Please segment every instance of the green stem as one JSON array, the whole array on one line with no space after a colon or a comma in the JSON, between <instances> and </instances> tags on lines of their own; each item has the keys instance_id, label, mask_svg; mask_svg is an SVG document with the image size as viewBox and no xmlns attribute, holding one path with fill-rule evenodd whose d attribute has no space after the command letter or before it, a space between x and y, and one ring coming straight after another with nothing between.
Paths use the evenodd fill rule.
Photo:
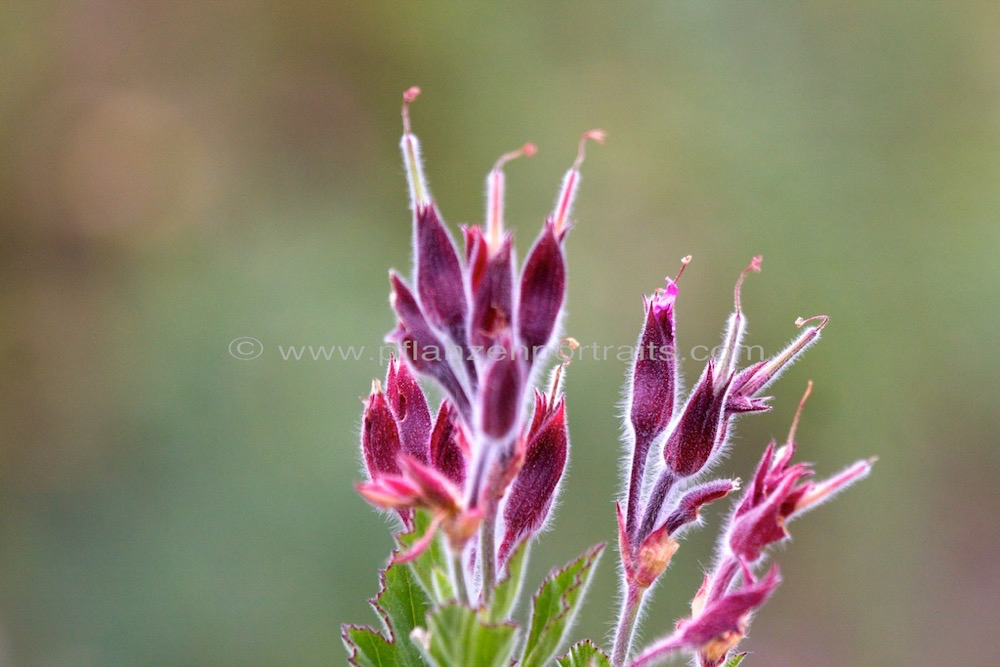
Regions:
<instances>
[{"instance_id":1,"label":"green stem","mask_svg":"<svg viewBox=\"0 0 1000 667\"><path fill-rule=\"evenodd\" d=\"M612 655L611 663L615 667L624 667L634 638L636 623L646 589L640 587L629 582L626 594L622 602Z\"/></svg>"},{"instance_id":2,"label":"green stem","mask_svg":"<svg viewBox=\"0 0 1000 667\"><path fill-rule=\"evenodd\" d=\"M496 584L496 552L495 541L497 504L492 499L485 508L485 515L480 527L479 561L482 578L481 604L484 606L488 605Z\"/></svg>"},{"instance_id":3,"label":"green stem","mask_svg":"<svg viewBox=\"0 0 1000 667\"><path fill-rule=\"evenodd\" d=\"M454 552L449 548L447 551L447 559L449 574L457 600L461 603L468 604L469 600L468 592L465 585L465 578L461 560L462 558L461 552Z\"/></svg>"}]
</instances>

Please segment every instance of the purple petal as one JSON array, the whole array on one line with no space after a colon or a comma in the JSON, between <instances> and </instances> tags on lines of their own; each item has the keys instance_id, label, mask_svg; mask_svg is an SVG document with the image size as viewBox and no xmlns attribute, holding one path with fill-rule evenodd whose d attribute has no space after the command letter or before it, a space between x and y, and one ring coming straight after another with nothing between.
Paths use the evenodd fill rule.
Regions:
<instances>
[{"instance_id":1,"label":"purple petal","mask_svg":"<svg viewBox=\"0 0 1000 667\"><path fill-rule=\"evenodd\" d=\"M780 573L777 566L773 566L763 579L746 585L739 590L726 594L706 607L699 616L684 624L680 632L686 645L692 648L699 648L728 632L734 632L742 634L745 630L744 621L746 616L763 605L781 582Z\"/></svg>"}]
</instances>

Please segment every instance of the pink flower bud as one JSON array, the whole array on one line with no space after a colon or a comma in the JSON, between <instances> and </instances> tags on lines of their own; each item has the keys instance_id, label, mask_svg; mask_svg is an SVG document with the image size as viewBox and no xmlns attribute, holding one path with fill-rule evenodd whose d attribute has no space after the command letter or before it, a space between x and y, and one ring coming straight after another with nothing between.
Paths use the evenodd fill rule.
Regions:
<instances>
[{"instance_id":1,"label":"pink flower bud","mask_svg":"<svg viewBox=\"0 0 1000 667\"><path fill-rule=\"evenodd\" d=\"M391 412L379 382L376 380L373 384L372 392L365 406L362 431L362 448L366 465L371 480L385 473L396 474L400 472L398 458L402 449L396 423Z\"/></svg>"},{"instance_id":2,"label":"pink flower bud","mask_svg":"<svg viewBox=\"0 0 1000 667\"><path fill-rule=\"evenodd\" d=\"M809 347L819 339L821 330L825 327L829 320L828 316L817 316L812 318L796 320L796 326L800 328L809 322L819 320L819 324L806 329L782 351L770 359L756 364L738 373L734 379L727 409L733 413L767 410L766 398L755 398L756 394L768 386Z\"/></svg>"},{"instance_id":3,"label":"pink flower bud","mask_svg":"<svg viewBox=\"0 0 1000 667\"><path fill-rule=\"evenodd\" d=\"M386 391L389 406L397 423L402 447L402 451L425 463L429 460L430 416L426 398L419 384L410 372L406 365L391 358L387 374Z\"/></svg>"}]
</instances>

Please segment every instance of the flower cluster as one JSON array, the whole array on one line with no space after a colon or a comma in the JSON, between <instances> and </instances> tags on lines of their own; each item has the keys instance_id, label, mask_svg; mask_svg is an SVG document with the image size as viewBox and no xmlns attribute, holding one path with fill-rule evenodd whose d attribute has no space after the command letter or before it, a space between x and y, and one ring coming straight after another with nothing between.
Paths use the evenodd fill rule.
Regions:
<instances>
[{"instance_id":1,"label":"flower cluster","mask_svg":"<svg viewBox=\"0 0 1000 667\"><path fill-rule=\"evenodd\" d=\"M681 408L677 408L678 369L675 333L675 306L679 293L677 278L667 278L666 287L645 301L645 319L628 388L626 432L630 466L624 485L625 513L618 506L618 527L623 576L623 606L614 651L615 664L623 664L630 650L636 620L647 591L664 571L678 548L677 539L684 528L696 522L701 507L738 489L738 480L720 479L698 483L722 456L734 417L769 410L768 398L760 394L817 339L829 320L825 315L795 321L802 332L774 357L741 369L738 365L746 324L739 295L747 274L760 271L762 257L754 257L737 280L734 291L734 309L728 320L718 353L709 360ZM734 517L740 518L729 530L745 563L757 560L749 557L752 546L770 543L777 533L765 522L747 518L776 508L757 499L752 511L746 500ZM746 571L744 598L761 604L779 580L776 572L757 584ZM792 484L808 470L803 466L795 466L781 478ZM650 467L650 451L659 450L661 458ZM685 256L678 278L691 259ZM702 664L714 667L715 662L707 659ZM709 597L706 604L720 601Z\"/></svg>"},{"instance_id":2,"label":"flower cluster","mask_svg":"<svg viewBox=\"0 0 1000 667\"><path fill-rule=\"evenodd\" d=\"M568 361L555 365L546 390L535 387L559 334L567 283L564 247L587 140L604 141L600 130L585 133L550 214L520 268L503 217L505 163L536 152L532 143L501 156L487 176L485 224L462 227L464 247L461 252L442 220L424 177L419 142L410 129L409 108L420 92L415 87L404 92L402 150L412 208L414 268L408 279L390 271L391 301L398 324L387 338L398 346L399 358L391 358L384 382L376 380L364 405L361 450L369 478L355 487L371 504L394 513L408 530L395 536L400 547L382 576L383 589L372 602L388 633L360 626L343 626L350 664L517 664L529 667L551 663L562 646L604 545L596 545L562 568L554 569L535 594L523 643L511 615L519 596L528 544L547 522L569 457L569 437L562 381ZM700 522L700 509L741 489L738 478L705 479L723 457L735 418L771 409L763 391L818 338L829 320L825 315L795 321L800 333L772 358L743 367L739 364L746 325L740 294L747 275L760 270L762 257L754 257L737 280L722 343L682 401L675 310L680 293L678 281L692 258L686 256L677 275L644 301L644 318L627 382L624 424L627 468L616 512L623 596L611 656L589 641L578 642L558 664L647 667L681 652L693 656L699 667L720 667L746 635L751 619L782 581L777 565L762 571L769 547L788 538L787 523L868 474L873 460L859 461L826 481L813 482L810 464L794 463L795 431L808 388L784 446L770 444L719 534L715 564L692 601L691 616L629 660L641 609L677 550L683 533ZM435 383L444 396L435 412L419 380Z\"/></svg>"},{"instance_id":3,"label":"flower cluster","mask_svg":"<svg viewBox=\"0 0 1000 667\"><path fill-rule=\"evenodd\" d=\"M781 581L778 567L774 564L764 577L757 578L753 570L764 560L766 548L788 538L787 522L830 498L836 493L867 475L874 460L858 461L833 477L819 483L806 480L812 475L811 466L803 463L791 464L796 447L794 440L795 430L802 407L813 386L810 381L785 445L776 450L774 441L768 445L748 488L737 505L719 539L717 565L706 578L691 604L692 616L679 622L675 632L646 648L630 665L637 667L652 664L681 649L696 654L699 667L719 667L745 636L753 613L766 602Z\"/></svg>"},{"instance_id":4,"label":"flower cluster","mask_svg":"<svg viewBox=\"0 0 1000 667\"><path fill-rule=\"evenodd\" d=\"M376 506L396 510L408 526L414 508L429 509L434 518L428 533L397 560L411 559L430 543L435 529L442 528L454 553L461 554L478 531L478 547L469 547L461 577L480 581L480 598L488 598L497 570L519 544L538 532L545 522L567 461L569 443L564 400L560 390L561 367L557 369L547 394L535 390L533 402L529 400L532 384L557 335L566 291L566 266L563 245L571 224L569 216L579 181L586 140L603 141L601 131L587 132L581 140L577 159L566 174L553 212L546 220L518 274L511 233L503 229L504 166L509 160L536 152L532 143L500 157L487 177L486 225L463 227L465 250L461 255L442 219L424 177L418 140L410 129L409 106L420 92L414 87L404 93L402 150L411 198L415 265L411 282L391 271L391 302L399 324L387 338L398 345L402 362L389 364L385 392L377 381L365 406L362 447L370 481L358 485L359 492ZM432 424L428 402L415 376L433 379L446 395Z\"/></svg>"}]
</instances>

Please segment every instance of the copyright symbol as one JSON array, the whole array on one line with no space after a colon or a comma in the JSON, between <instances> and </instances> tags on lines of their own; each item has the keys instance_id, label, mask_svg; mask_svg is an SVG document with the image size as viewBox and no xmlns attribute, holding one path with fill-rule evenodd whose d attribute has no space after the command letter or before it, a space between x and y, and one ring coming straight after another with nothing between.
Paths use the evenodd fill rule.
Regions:
<instances>
[{"instance_id":1,"label":"copyright symbol","mask_svg":"<svg viewBox=\"0 0 1000 667\"><path fill-rule=\"evenodd\" d=\"M260 357L263 352L263 345L258 339L248 336L244 336L232 340L229 344L228 349L229 353L233 358L243 361L252 360Z\"/></svg>"}]
</instances>

